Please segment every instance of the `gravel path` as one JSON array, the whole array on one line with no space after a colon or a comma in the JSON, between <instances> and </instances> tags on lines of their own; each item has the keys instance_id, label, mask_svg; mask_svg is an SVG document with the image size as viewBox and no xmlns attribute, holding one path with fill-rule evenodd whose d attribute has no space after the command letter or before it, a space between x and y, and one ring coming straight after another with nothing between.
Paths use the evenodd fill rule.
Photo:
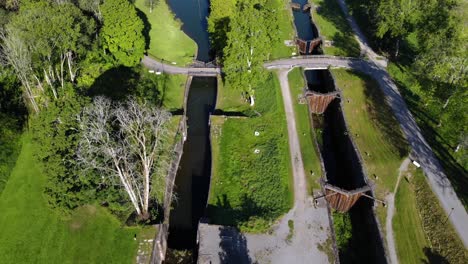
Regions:
<instances>
[{"instance_id":1,"label":"gravel path","mask_svg":"<svg viewBox=\"0 0 468 264\"><path fill-rule=\"evenodd\" d=\"M411 114L406 107L404 101L397 104L403 107L400 109L393 109L400 117L398 118L404 131L408 138L418 161L422 164L422 168L426 175L432 189L438 198L463 242L466 248L468 248L468 215L464 207L454 191L452 186L439 162L434 155L432 150L423 137ZM367 54L371 61L377 65L386 67L386 61L379 60L380 57L373 51L364 35L354 19L349 12L345 0L337 0L348 22L355 33L355 37L359 43L361 50ZM392 81L389 76L385 74L386 80L379 81L383 89L382 83L388 88L384 90L388 100L393 100L398 99L403 101L396 86ZM393 91L385 92L390 87Z\"/></svg>"},{"instance_id":2,"label":"gravel path","mask_svg":"<svg viewBox=\"0 0 468 264\"><path fill-rule=\"evenodd\" d=\"M294 206L273 228L271 234L240 234L232 228L212 225L201 225L199 230L200 240L199 263L276 263L280 264L289 263L330 263L327 254L333 252L327 209L324 204L315 207L312 197L308 195L303 162L299 144L295 118L288 80L288 70L283 70L278 73L280 81L286 115L288 131L289 149L293 167L294 189ZM291 230L288 224L290 220L294 226Z\"/></svg>"},{"instance_id":3,"label":"gravel path","mask_svg":"<svg viewBox=\"0 0 468 264\"><path fill-rule=\"evenodd\" d=\"M348 68L365 73L377 81L385 96L385 99L392 109L412 149L412 155L420 164L434 193L438 196L439 201L466 247L468 247L468 215L463 205L454 190L441 165L433 153L431 148L424 138L421 131L412 115L408 109L395 84L385 69L373 62L357 59L326 56L309 56L278 60L263 64L267 69L290 69L294 67L302 67L306 69L320 69L324 67L337 67Z\"/></svg>"},{"instance_id":4,"label":"gravel path","mask_svg":"<svg viewBox=\"0 0 468 264\"><path fill-rule=\"evenodd\" d=\"M325 241L330 237L330 231L327 210L325 207L315 207L312 198L308 194L306 182L306 177L299 143L295 117L288 79L288 70L281 70L278 75L280 82L287 122L290 155L292 163L294 183L294 207L279 223L275 228L274 235L246 235L249 247L252 253L252 257L260 263L312 263L328 263L329 261L325 252L319 250L319 245L326 247L330 247L326 250L332 251L331 244L325 245ZM289 219L293 221L294 227L292 237L288 240L288 235L290 231L288 224Z\"/></svg>"}]
</instances>

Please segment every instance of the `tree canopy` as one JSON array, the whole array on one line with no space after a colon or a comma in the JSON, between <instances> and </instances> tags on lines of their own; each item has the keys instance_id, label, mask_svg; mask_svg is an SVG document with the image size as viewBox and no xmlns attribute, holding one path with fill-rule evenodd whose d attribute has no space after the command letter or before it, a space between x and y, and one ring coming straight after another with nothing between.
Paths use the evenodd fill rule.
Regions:
<instances>
[{"instance_id":1,"label":"tree canopy","mask_svg":"<svg viewBox=\"0 0 468 264\"><path fill-rule=\"evenodd\" d=\"M271 19L270 11L265 5L265 1L261 0L252 1L242 0L237 3L236 10L231 18L230 25L230 30L227 34L227 45L224 49L224 67L228 81L233 88L251 92L261 83L265 81L268 75L263 68L264 61L268 59L271 52L271 46L279 40L277 20Z\"/></svg>"},{"instance_id":2,"label":"tree canopy","mask_svg":"<svg viewBox=\"0 0 468 264\"><path fill-rule=\"evenodd\" d=\"M142 21L138 16L135 8L128 0L107 0L101 5L101 9L103 20L103 26L100 35L103 41L104 49L108 50L120 63L126 66L134 66L139 63L143 55L145 48L145 40L143 36L143 32L144 26Z\"/></svg>"}]
</instances>

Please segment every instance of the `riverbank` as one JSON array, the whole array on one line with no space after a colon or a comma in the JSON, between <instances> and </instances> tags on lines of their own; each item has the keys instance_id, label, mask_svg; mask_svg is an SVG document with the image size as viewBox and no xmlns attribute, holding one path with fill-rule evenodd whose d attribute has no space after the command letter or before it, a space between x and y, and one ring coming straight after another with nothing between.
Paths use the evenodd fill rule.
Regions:
<instances>
[{"instance_id":1,"label":"riverbank","mask_svg":"<svg viewBox=\"0 0 468 264\"><path fill-rule=\"evenodd\" d=\"M146 48L148 55L156 59L167 62L170 64L174 62L178 65L186 65L192 62L196 54L197 46L194 40L188 37L181 29L182 25L181 21L175 19L175 17L165 0L157 1L152 11L150 9L146 4L146 0L136 0L135 5L139 11L139 15L142 19L145 27L144 32L147 44Z\"/></svg>"}]
</instances>

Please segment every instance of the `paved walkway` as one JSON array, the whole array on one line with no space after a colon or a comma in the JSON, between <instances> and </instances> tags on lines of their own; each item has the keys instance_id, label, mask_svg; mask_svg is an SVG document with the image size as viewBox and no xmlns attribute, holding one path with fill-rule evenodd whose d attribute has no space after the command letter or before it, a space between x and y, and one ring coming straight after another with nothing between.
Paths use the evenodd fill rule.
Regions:
<instances>
[{"instance_id":1,"label":"paved walkway","mask_svg":"<svg viewBox=\"0 0 468 264\"><path fill-rule=\"evenodd\" d=\"M468 248L468 214L456 194L450 182L444 173L443 169L433 153L432 150L423 137L420 130L411 114L408 110L395 85L386 72L380 76L385 77L385 80L378 79L381 87L384 91L389 101L396 101L392 107L412 147L414 155L422 165L422 168L426 175L432 189L437 196L439 200L463 242L466 248ZM347 20L354 32L356 40L358 41L362 51L366 53L370 59L375 64L382 66L386 66L386 61L383 65L378 55L373 51L364 35L354 19L349 13L345 0L337 0Z\"/></svg>"},{"instance_id":2,"label":"paved walkway","mask_svg":"<svg viewBox=\"0 0 468 264\"><path fill-rule=\"evenodd\" d=\"M439 162L433 153L431 148L425 140L414 118L408 109L395 84L385 69L373 62L357 59L325 56L292 58L274 61L266 63L265 67L269 69L289 69L293 67L302 67L308 69L312 69L322 67L337 67L350 68L367 74L375 79L384 93L387 102L391 107L412 149L412 155L420 163L423 170L432 189L438 198L442 206L455 228L467 248L468 246L468 215L464 207L459 199Z\"/></svg>"},{"instance_id":3,"label":"paved walkway","mask_svg":"<svg viewBox=\"0 0 468 264\"><path fill-rule=\"evenodd\" d=\"M174 65L170 64L166 64L146 56L142 60L142 64L148 68L156 72L172 74L186 74L194 76L215 76L221 74L221 69L219 68L205 67L207 68L201 67L181 67Z\"/></svg>"}]
</instances>

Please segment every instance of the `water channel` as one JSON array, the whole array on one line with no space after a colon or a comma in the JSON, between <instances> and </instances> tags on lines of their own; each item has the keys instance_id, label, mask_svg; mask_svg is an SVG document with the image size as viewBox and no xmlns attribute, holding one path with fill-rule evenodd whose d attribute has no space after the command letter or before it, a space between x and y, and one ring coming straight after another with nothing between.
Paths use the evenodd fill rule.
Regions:
<instances>
[{"instance_id":1,"label":"water channel","mask_svg":"<svg viewBox=\"0 0 468 264\"><path fill-rule=\"evenodd\" d=\"M199 220L203 215L206 207L211 171L211 149L209 139L209 115L214 111L217 93L217 79L213 77L193 77L189 90L186 108L188 131L181 161L175 182L175 190L177 197L171 212L168 244L169 248L180 250L194 250L195 254L197 228ZM171 0L167 2L175 15L183 24L182 30L198 44L197 60L207 62L211 60L206 18L209 11L209 0Z\"/></svg>"},{"instance_id":2,"label":"water channel","mask_svg":"<svg viewBox=\"0 0 468 264\"><path fill-rule=\"evenodd\" d=\"M366 178L357 151L347 130L339 99L335 99L328 107L323 115L313 115L313 124L317 137L326 172L327 181L331 184L347 190L352 190L366 185ZM373 201L362 196L348 213L351 219L352 231L352 237L349 242L347 248L340 248L339 253L341 263L386 263L385 252L378 225L373 209ZM303 73L309 90L321 93L334 92L336 89L330 70L308 70ZM313 23L309 12L293 11L294 19L298 37L304 40L310 40L318 37L318 31ZM303 7L309 0L294 0L293 3L298 3ZM316 49L313 53L317 53L319 49Z\"/></svg>"}]
</instances>

